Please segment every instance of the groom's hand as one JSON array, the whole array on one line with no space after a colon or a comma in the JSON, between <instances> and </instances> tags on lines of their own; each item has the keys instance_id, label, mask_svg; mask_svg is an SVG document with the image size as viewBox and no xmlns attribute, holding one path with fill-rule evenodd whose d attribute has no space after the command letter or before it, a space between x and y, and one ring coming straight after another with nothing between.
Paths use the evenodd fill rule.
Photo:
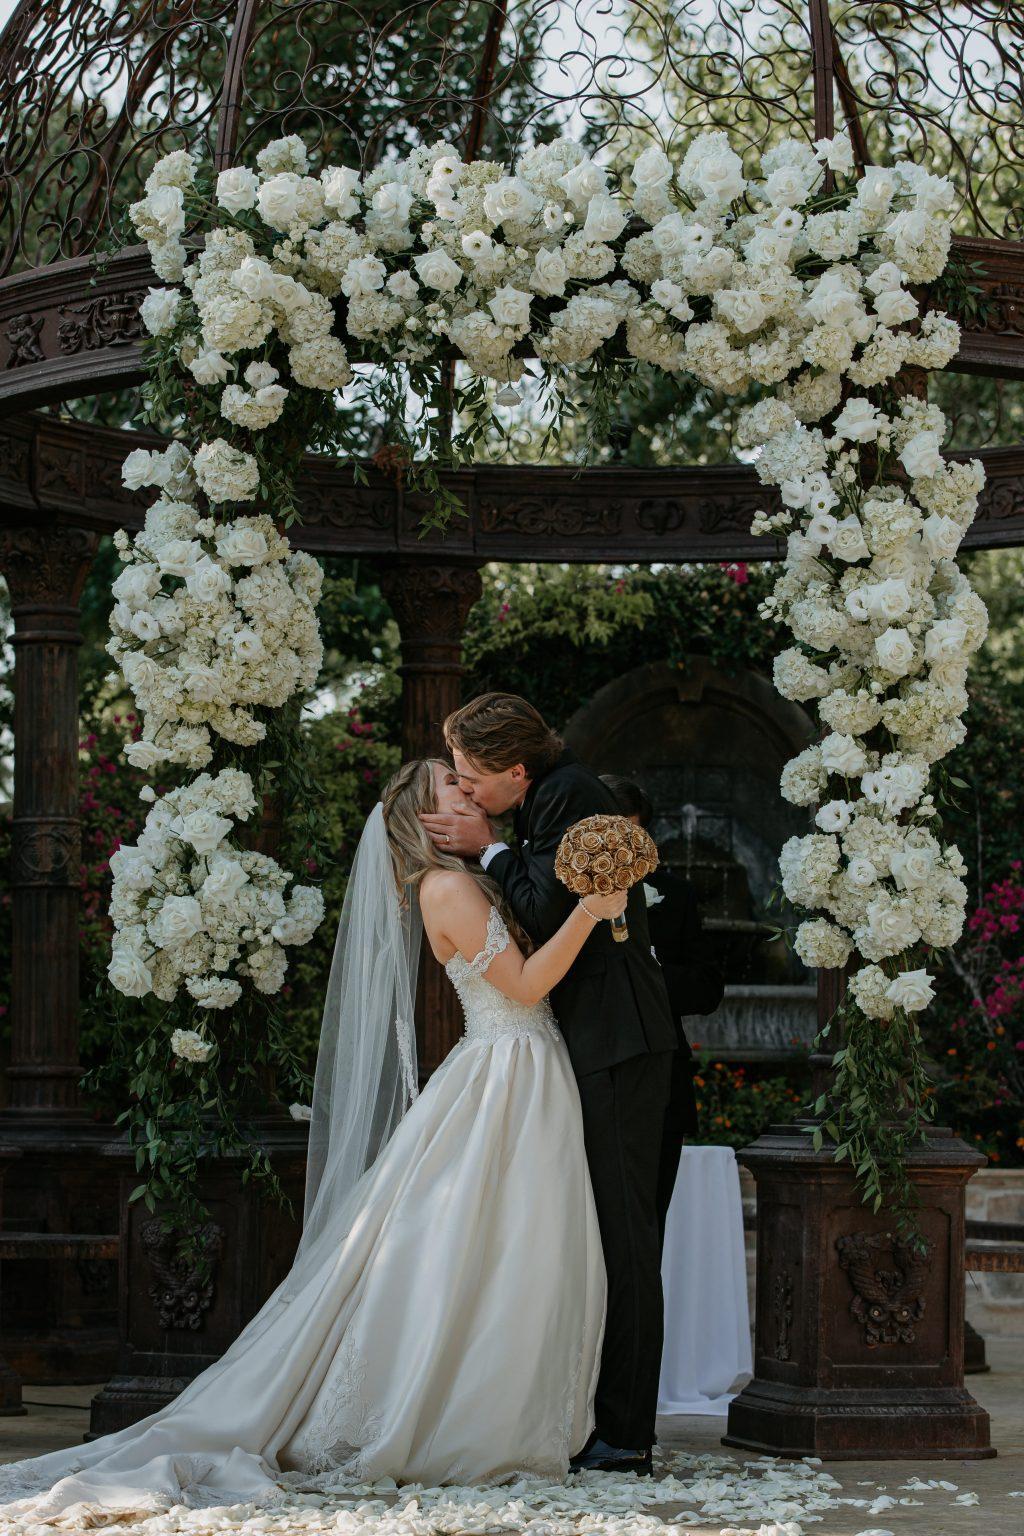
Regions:
<instances>
[{"instance_id":1,"label":"groom's hand","mask_svg":"<svg viewBox=\"0 0 1024 1536\"><path fill-rule=\"evenodd\" d=\"M495 833L490 821L484 813L474 806L468 804L466 810L457 812L420 813L420 818L435 844L446 852L461 856L477 857L482 846L495 841Z\"/></svg>"}]
</instances>

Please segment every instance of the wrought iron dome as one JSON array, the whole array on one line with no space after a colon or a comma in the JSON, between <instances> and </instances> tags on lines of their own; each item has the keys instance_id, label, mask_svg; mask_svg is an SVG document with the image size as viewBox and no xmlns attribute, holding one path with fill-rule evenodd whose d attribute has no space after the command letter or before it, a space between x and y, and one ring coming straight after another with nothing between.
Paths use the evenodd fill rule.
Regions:
<instances>
[{"instance_id":1,"label":"wrought iron dome","mask_svg":"<svg viewBox=\"0 0 1024 1536\"><path fill-rule=\"evenodd\" d=\"M701 126L726 125L751 151L783 132L816 137L847 121L861 162L883 163L899 150L953 176L963 196L959 230L989 272L993 301L983 333L966 339L964 365L1018 367L1022 345L1018 304L1024 290L1018 238L1024 225L1024 13L997 0L977 0L940 9L928 3L779 0L426 0L416 4L306 0L63 0L21 0L0 39L0 403L4 413L136 382L140 378L138 305L153 274L123 215L158 157L186 146L224 166L250 158L270 139L296 131L318 155L365 169L387 154L444 136L469 156L509 159L525 144L568 130L612 163L654 141L671 150Z\"/></svg>"}]
</instances>

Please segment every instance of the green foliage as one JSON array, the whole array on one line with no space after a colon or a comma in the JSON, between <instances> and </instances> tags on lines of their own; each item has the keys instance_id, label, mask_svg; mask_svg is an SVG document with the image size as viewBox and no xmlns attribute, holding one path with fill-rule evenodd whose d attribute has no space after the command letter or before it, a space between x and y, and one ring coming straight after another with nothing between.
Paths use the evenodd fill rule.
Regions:
<instances>
[{"instance_id":1,"label":"green foliage","mask_svg":"<svg viewBox=\"0 0 1024 1536\"><path fill-rule=\"evenodd\" d=\"M548 719L563 726L577 707L615 676L650 661L664 659L680 667L688 654L704 654L727 669L741 666L769 672L778 634L774 626L757 618L757 604L770 588L772 576L768 567L742 564L639 567L513 565L485 569L483 595L469 616L465 638L466 697L493 688L527 695Z\"/></svg>"},{"instance_id":2,"label":"green foliage","mask_svg":"<svg viewBox=\"0 0 1024 1536\"><path fill-rule=\"evenodd\" d=\"M716 1061L711 1050L696 1050L698 1065L694 1083L700 1126L698 1135L690 1139L696 1144L725 1144L737 1149L748 1145L772 1125L791 1122L802 1110L805 1096L787 1075L761 1076L756 1069L728 1062Z\"/></svg>"},{"instance_id":3,"label":"green foliage","mask_svg":"<svg viewBox=\"0 0 1024 1536\"><path fill-rule=\"evenodd\" d=\"M885 1204L900 1236L916 1245L922 1241L916 1217L919 1198L907 1168L907 1157L921 1145L924 1134L935 1113L932 1081L921 1031L915 1016L898 1009L891 1021L871 1019L862 1014L848 994L813 1043L822 1051L842 1040L832 1057L833 1073L828 1093L814 1102L813 1113L823 1117L821 1123L807 1128L816 1150L829 1146L836 1162L849 1162L864 1202L876 1213Z\"/></svg>"}]
</instances>

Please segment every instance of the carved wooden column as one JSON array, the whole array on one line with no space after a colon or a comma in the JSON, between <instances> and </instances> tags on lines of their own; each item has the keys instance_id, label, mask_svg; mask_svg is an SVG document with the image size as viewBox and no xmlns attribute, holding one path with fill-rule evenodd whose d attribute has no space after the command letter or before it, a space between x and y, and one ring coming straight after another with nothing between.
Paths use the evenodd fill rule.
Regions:
<instances>
[{"instance_id":1,"label":"carved wooden column","mask_svg":"<svg viewBox=\"0 0 1024 1536\"><path fill-rule=\"evenodd\" d=\"M79 1105L79 894L81 843L78 810L78 648L81 642L78 602L99 538L94 531L58 524L41 514L38 523L0 526L0 565L10 592L14 625L14 776L11 889L12 895L11 1051L7 1107L0 1112L0 1137L26 1154L7 1172L4 1234L116 1234L117 1223L115 1182L98 1171L98 1149L111 1133ZM4 1261L4 1353L26 1382L91 1381L111 1368L116 1344L116 1277L113 1263L37 1255Z\"/></svg>"},{"instance_id":2,"label":"carved wooden column","mask_svg":"<svg viewBox=\"0 0 1024 1536\"><path fill-rule=\"evenodd\" d=\"M8 1117L51 1119L78 1104L78 915L81 847L78 808L78 647L81 643L78 602L98 540L89 529L46 526L0 528L0 565L10 590L14 623L14 716L15 760L12 841L12 900L11 1061Z\"/></svg>"},{"instance_id":3,"label":"carved wooden column","mask_svg":"<svg viewBox=\"0 0 1024 1536\"><path fill-rule=\"evenodd\" d=\"M381 586L401 632L403 699L402 745L404 758L446 755L442 732L443 720L461 703L461 643L466 617L481 593L481 579L476 566L399 560L381 570ZM420 1071L424 1078L440 1064L459 1037L461 1026L456 997L444 973L427 950L421 969L417 1003Z\"/></svg>"}]
</instances>

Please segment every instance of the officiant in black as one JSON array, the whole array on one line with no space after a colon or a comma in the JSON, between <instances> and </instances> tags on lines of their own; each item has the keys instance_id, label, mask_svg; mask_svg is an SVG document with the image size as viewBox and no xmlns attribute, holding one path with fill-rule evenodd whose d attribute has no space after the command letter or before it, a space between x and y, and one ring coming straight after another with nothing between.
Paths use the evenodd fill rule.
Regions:
<instances>
[{"instance_id":1,"label":"officiant in black","mask_svg":"<svg viewBox=\"0 0 1024 1536\"><path fill-rule=\"evenodd\" d=\"M699 1128L694 1082L697 1064L681 1021L684 1015L710 1014L721 1004L725 981L720 969L708 958L702 935L703 919L695 886L685 878L661 865L643 881L657 893L646 909L652 949L663 972L679 1037L679 1048L673 1054L671 1095L667 1111L659 1171L657 1202L660 1233L664 1242L665 1223L685 1137L695 1135ZM638 784L622 776L603 774L602 779L617 798L623 815L647 829L653 817L653 804Z\"/></svg>"}]
</instances>

